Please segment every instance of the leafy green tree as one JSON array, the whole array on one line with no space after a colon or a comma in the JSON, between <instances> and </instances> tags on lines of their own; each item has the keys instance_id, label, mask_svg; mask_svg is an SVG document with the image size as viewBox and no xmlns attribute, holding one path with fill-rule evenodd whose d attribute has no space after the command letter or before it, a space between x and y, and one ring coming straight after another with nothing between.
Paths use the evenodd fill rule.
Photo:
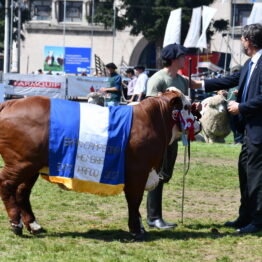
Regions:
<instances>
[{"instance_id":1,"label":"leafy green tree","mask_svg":"<svg viewBox=\"0 0 262 262\"><path fill-rule=\"evenodd\" d=\"M167 22L171 11L177 8L182 8L181 44L183 43L188 31L193 8L205 5L211 5L215 0L176 0L178 1L170 0L122 0L121 5L116 7L116 29L121 30L128 26L131 28L131 35L137 35L141 33L147 40L156 44L156 50L160 50L162 46ZM95 0L94 22L104 24L106 28L113 26L113 4L114 0L109 0L103 1ZM228 21L221 20L221 22L213 21L207 32L208 39L211 39L212 35L217 31L220 32L224 30L228 27ZM160 53L157 51L157 60L159 60Z\"/></svg>"}]
</instances>

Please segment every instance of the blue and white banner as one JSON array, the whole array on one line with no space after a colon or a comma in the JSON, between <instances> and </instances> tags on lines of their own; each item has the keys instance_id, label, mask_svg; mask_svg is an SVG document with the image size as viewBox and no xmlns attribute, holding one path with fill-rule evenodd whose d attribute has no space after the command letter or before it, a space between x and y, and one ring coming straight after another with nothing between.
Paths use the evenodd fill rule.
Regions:
<instances>
[{"instance_id":1,"label":"blue and white banner","mask_svg":"<svg viewBox=\"0 0 262 262\"><path fill-rule=\"evenodd\" d=\"M119 193L123 190L124 186L125 164L125 150L129 137L132 120L132 106L101 107L93 104L81 103L56 99L51 99L51 103L49 145L49 176L44 175L44 178L51 182L64 184L69 189L81 192L85 192L102 195L111 195Z\"/></svg>"}]
</instances>

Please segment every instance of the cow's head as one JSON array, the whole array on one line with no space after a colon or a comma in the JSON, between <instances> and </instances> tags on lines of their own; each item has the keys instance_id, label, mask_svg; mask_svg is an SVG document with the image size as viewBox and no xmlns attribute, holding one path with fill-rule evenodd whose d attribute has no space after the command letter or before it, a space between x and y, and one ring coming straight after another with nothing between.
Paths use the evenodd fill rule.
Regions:
<instances>
[{"instance_id":1,"label":"cow's head","mask_svg":"<svg viewBox=\"0 0 262 262\"><path fill-rule=\"evenodd\" d=\"M172 144L174 140L180 137L182 133L183 132L184 132L188 135L188 139L190 140L194 140L194 135L201 131L201 126L199 121L195 118L191 112L191 103L189 99L178 89L175 87L170 87L165 91L168 93L172 93L177 94L171 100L172 106L173 104L173 109L172 116L174 120L174 125L172 129L172 136L171 140L169 144ZM180 104L179 106L179 102L180 100ZM181 99L176 99L179 98ZM182 100L182 105L181 103Z\"/></svg>"}]
</instances>

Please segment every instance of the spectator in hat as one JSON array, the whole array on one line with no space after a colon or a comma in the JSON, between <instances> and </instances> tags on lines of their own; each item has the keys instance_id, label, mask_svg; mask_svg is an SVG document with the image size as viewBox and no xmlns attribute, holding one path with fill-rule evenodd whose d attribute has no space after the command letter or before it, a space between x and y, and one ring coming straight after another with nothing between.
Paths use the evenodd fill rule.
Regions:
<instances>
[{"instance_id":1,"label":"spectator in hat","mask_svg":"<svg viewBox=\"0 0 262 262\"><path fill-rule=\"evenodd\" d=\"M108 63L107 65L106 63L106 68L110 76L109 79L109 87L100 89L101 91L106 93L106 105L109 106L114 106L119 105L121 96L121 87L122 79L120 75L116 72L117 67L116 66L114 63Z\"/></svg>"},{"instance_id":2,"label":"spectator in hat","mask_svg":"<svg viewBox=\"0 0 262 262\"><path fill-rule=\"evenodd\" d=\"M145 67L142 65L138 65L134 67L135 71L136 71L137 79L136 83L134 87L134 92L130 100L128 101L130 102L134 101L138 101L139 102L145 98L147 82L148 81L148 77L146 73L145 72Z\"/></svg>"},{"instance_id":3,"label":"spectator in hat","mask_svg":"<svg viewBox=\"0 0 262 262\"><path fill-rule=\"evenodd\" d=\"M159 96L166 91L167 87L175 87L179 89L187 96L188 90L188 80L177 72L184 67L185 61L186 48L181 45L177 44L171 44L163 48L161 52L161 57L163 61L163 69L155 73L149 80L147 86L147 91L146 96ZM169 223L164 220L162 214L162 199L163 189L164 183L166 183L171 179L177 155L178 145L177 139L169 146L164 153L163 160L159 175L160 175L160 181L157 187L153 190L148 193L147 200L147 224L151 227L161 229L166 229L173 228L177 225L174 223Z\"/></svg>"}]
</instances>

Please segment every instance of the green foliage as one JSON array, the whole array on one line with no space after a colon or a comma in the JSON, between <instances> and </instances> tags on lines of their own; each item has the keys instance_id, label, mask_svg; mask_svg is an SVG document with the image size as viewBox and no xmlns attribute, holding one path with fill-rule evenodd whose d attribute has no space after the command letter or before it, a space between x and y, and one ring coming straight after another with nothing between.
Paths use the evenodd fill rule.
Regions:
<instances>
[{"instance_id":1,"label":"green foliage","mask_svg":"<svg viewBox=\"0 0 262 262\"><path fill-rule=\"evenodd\" d=\"M114 11L113 6L114 0L107 0L103 1L95 0L94 3L94 23L97 24L102 23L106 29L110 28L113 26L114 18ZM119 8L116 8L116 27L120 30L124 29L125 26L123 17L117 14L121 14ZM90 16L87 16L88 22L91 23L92 19L92 15L88 15ZM90 6L90 10L92 10L92 3Z\"/></svg>"},{"instance_id":2,"label":"green foliage","mask_svg":"<svg viewBox=\"0 0 262 262\"><path fill-rule=\"evenodd\" d=\"M131 34L136 35L141 33L150 41L160 42L164 40L163 39L167 22L171 11L177 8L182 8L182 30L181 34L182 38L182 42L185 37L189 27L189 23L191 16L192 12L192 8L204 5L208 5L214 2L214 0L200 0L196 1L192 0L180 0L176 1L168 0L148 0L144 1L134 0L123 0L119 10L117 14L118 19L116 22L116 27L120 30L127 26L131 26ZM98 15L96 15L96 22L100 21L101 22L108 26L108 20L112 21L109 16L106 20ZM103 14L108 12L107 8L103 7L101 10ZM112 8L112 0L105 1L108 5L111 4L111 10ZM99 1L95 2L98 4Z\"/></svg>"}]
</instances>

